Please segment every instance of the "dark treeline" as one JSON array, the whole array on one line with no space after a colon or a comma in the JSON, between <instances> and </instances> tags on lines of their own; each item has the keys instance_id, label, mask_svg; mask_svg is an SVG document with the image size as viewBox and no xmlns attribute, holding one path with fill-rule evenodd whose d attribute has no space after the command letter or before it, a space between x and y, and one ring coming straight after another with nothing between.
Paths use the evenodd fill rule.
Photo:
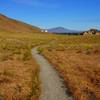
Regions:
<instances>
[{"instance_id":1,"label":"dark treeline","mask_svg":"<svg viewBox=\"0 0 100 100\"><path fill-rule=\"evenodd\" d=\"M53 34L64 35L83 35L83 33L55 33Z\"/></svg>"}]
</instances>

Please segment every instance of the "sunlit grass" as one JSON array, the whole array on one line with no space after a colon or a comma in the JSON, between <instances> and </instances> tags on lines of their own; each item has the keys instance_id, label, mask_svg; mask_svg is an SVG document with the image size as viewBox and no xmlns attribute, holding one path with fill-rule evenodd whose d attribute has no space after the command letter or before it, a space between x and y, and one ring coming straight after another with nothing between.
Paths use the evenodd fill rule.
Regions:
<instances>
[{"instance_id":1,"label":"sunlit grass","mask_svg":"<svg viewBox=\"0 0 100 100\"><path fill-rule=\"evenodd\" d=\"M95 61L99 64L97 59L98 57L97 56L100 52L100 36L70 36L62 35L42 34L29 33L24 34L18 33L14 33L0 32L0 98L7 99L27 99L25 100L29 99L38 100L40 95L41 90L40 88L39 71L39 67L35 60L32 57L31 53L31 49L34 47L39 46L38 50L40 54L41 53L44 54L46 58L47 58L54 64L61 74L65 79L65 81L69 83L70 90L73 92L74 96L80 100L80 96L82 96L85 94L80 91L81 87L85 87L86 89L86 83L92 84L92 83L89 83L85 77L86 80L82 80L84 79L83 76L81 81L81 75L82 77L84 73L87 78L93 80L93 83L93 84L97 84L99 83L94 82L95 79L98 79L99 75L100 74L97 74L99 70L99 67L95 66L95 65ZM98 97L97 93L96 93L94 87L89 86L87 87L94 89L94 90L91 90L96 97ZM92 68L89 60L88 59L93 58L94 56L94 61L92 60L92 62L94 65ZM73 62L70 57L76 57ZM78 71L76 70L75 70L76 64ZM92 75L97 75L97 77L96 78ZM77 58L80 61L78 62L77 63ZM89 65L87 69L87 64L89 64ZM96 74L94 74L94 71L96 71ZM79 73L80 77L77 77ZM78 91L74 91L75 88ZM83 71L83 72L80 73L79 71ZM83 64L86 66L81 66ZM90 76L86 76L90 74L91 76ZM79 59L82 59L81 62ZM77 80L77 82L75 81L73 80ZM89 61L89 63L86 62ZM87 96L83 97L86 98L86 97ZM74 64L75 61L75 66Z\"/></svg>"},{"instance_id":2,"label":"sunlit grass","mask_svg":"<svg viewBox=\"0 0 100 100\"><path fill-rule=\"evenodd\" d=\"M41 53L46 57L54 66L60 73L60 74L64 79L66 83L66 86L70 89L71 95L72 93L75 99L76 100L99 100L100 98L100 89L98 88L100 84L100 48L100 36L62 36L58 36L56 40L57 41L52 42L45 46L39 47L40 54Z\"/></svg>"},{"instance_id":3,"label":"sunlit grass","mask_svg":"<svg viewBox=\"0 0 100 100\"><path fill-rule=\"evenodd\" d=\"M38 100L40 95L40 88L39 71L39 67L36 63L31 54L31 49L36 46L44 44L52 40L52 36L51 35L47 36L49 35L33 34L9 33L0 33L0 99L2 99L2 98L7 100L10 99L17 99L26 100L31 99Z\"/></svg>"}]
</instances>

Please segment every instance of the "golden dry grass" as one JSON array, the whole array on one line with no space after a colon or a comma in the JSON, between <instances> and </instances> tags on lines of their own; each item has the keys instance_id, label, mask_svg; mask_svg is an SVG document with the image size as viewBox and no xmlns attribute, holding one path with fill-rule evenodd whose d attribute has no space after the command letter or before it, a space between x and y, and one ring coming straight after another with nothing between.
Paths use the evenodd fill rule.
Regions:
<instances>
[{"instance_id":1,"label":"golden dry grass","mask_svg":"<svg viewBox=\"0 0 100 100\"><path fill-rule=\"evenodd\" d=\"M39 67L35 60L32 57L31 53L31 49L35 46L40 45L46 43L48 43L51 39L52 41L52 36L50 35L34 34L33 33L29 35L27 34L9 33L4 32L0 32L0 100L31 100L29 99L35 100L39 100L39 97L41 92L39 76Z\"/></svg>"},{"instance_id":2,"label":"golden dry grass","mask_svg":"<svg viewBox=\"0 0 100 100\"><path fill-rule=\"evenodd\" d=\"M39 100L39 97L41 92L39 76L39 67L38 65L32 57L31 53L31 49L35 46L40 45L39 52L43 54L51 63L55 65L55 67L61 74L61 75L65 80L67 85L73 94L76 100L89 100L94 99L99 100L100 91L99 87L100 87L100 59L100 37L98 36L66 36L43 34L26 34L14 33L0 32L0 99L4 99L9 100L13 99L22 100L32 99L33 100Z\"/></svg>"},{"instance_id":3,"label":"golden dry grass","mask_svg":"<svg viewBox=\"0 0 100 100\"><path fill-rule=\"evenodd\" d=\"M73 95L75 99L76 100L100 100L100 37L98 36L88 36L84 37L78 36L79 37L71 36L73 37L68 37L64 36L66 37L58 37L56 41L47 45L44 47L40 47L39 49L40 53L42 53L55 67L60 73L60 74L64 79L70 91Z\"/></svg>"},{"instance_id":4,"label":"golden dry grass","mask_svg":"<svg viewBox=\"0 0 100 100\"><path fill-rule=\"evenodd\" d=\"M4 32L2 31L11 32L15 32L13 33L17 32L22 34L23 33L28 33L28 34L33 32L36 33L34 32L38 33L42 31L37 27L33 26L32 26L23 22L12 19L5 16L1 14L0 15L0 31Z\"/></svg>"},{"instance_id":5,"label":"golden dry grass","mask_svg":"<svg viewBox=\"0 0 100 100\"><path fill-rule=\"evenodd\" d=\"M38 73L39 72L38 67L34 60L32 60L25 62L24 63L20 61L15 60L13 61L8 61L0 63L0 99L13 100L11 99L16 100L16 99L19 100L25 100L36 97L37 95L38 97L40 92L39 88L39 84Z\"/></svg>"},{"instance_id":6,"label":"golden dry grass","mask_svg":"<svg viewBox=\"0 0 100 100\"><path fill-rule=\"evenodd\" d=\"M21 100L25 100L37 97L37 100L40 94L40 85L38 73L39 73L39 67L36 63L34 59L32 58L31 53L31 48L29 44L28 46L28 42L22 39L23 40L13 38L9 38L5 37L7 38L0 38L0 99L2 100L6 99L7 100Z\"/></svg>"}]
</instances>

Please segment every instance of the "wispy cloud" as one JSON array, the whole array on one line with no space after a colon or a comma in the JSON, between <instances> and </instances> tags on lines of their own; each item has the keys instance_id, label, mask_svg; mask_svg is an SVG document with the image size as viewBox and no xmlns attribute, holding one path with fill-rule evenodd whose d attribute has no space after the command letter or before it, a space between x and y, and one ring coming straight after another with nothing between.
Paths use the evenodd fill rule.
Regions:
<instances>
[{"instance_id":1,"label":"wispy cloud","mask_svg":"<svg viewBox=\"0 0 100 100\"><path fill-rule=\"evenodd\" d=\"M60 6L61 5L54 0L47 0L49 1L45 0L12 0L13 2L26 5L37 7L41 7L50 8L59 8Z\"/></svg>"}]
</instances>

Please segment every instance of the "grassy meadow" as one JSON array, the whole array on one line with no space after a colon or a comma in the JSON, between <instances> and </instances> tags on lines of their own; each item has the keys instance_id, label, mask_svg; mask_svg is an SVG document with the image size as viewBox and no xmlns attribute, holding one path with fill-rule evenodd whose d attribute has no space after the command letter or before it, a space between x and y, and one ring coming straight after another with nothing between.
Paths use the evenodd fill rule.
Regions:
<instances>
[{"instance_id":1,"label":"grassy meadow","mask_svg":"<svg viewBox=\"0 0 100 100\"><path fill-rule=\"evenodd\" d=\"M38 51L50 61L60 73L60 75L64 78L66 85L69 89L69 93L74 96L75 100L100 100L100 48L100 36L72 36L62 35L40 34L26 34L14 33L0 32L0 100L39 100L39 97L41 93L41 83L39 77L39 67L34 58L32 57L31 50L34 47L39 46Z\"/></svg>"},{"instance_id":2,"label":"grassy meadow","mask_svg":"<svg viewBox=\"0 0 100 100\"><path fill-rule=\"evenodd\" d=\"M63 77L65 81L66 86L68 87L70 91L68 91L70 95L73 95L74 99L77 100L100 100L100 36L57 36L56 40L52 42L49 43L49 44L38 48L38 51L50 61L60 73L61 77Z\"/></svg>"},{"instance_id":3,"label":"grassy meadow","mask_svg":"<svg viewBox=\"0 0 100 100\"><path fill-rule=\"evenodd\" d=\"M38 34L28 34L12 33L0 32L0 100L30 100L28 99L34 100L38 100L41 92L40 86L39 73L39 67L35 60L34 59L31 54L31 49L35 46L43 44L48 42L52 39L50 34L50 36Z\"/></svg>"}]
</instances>

